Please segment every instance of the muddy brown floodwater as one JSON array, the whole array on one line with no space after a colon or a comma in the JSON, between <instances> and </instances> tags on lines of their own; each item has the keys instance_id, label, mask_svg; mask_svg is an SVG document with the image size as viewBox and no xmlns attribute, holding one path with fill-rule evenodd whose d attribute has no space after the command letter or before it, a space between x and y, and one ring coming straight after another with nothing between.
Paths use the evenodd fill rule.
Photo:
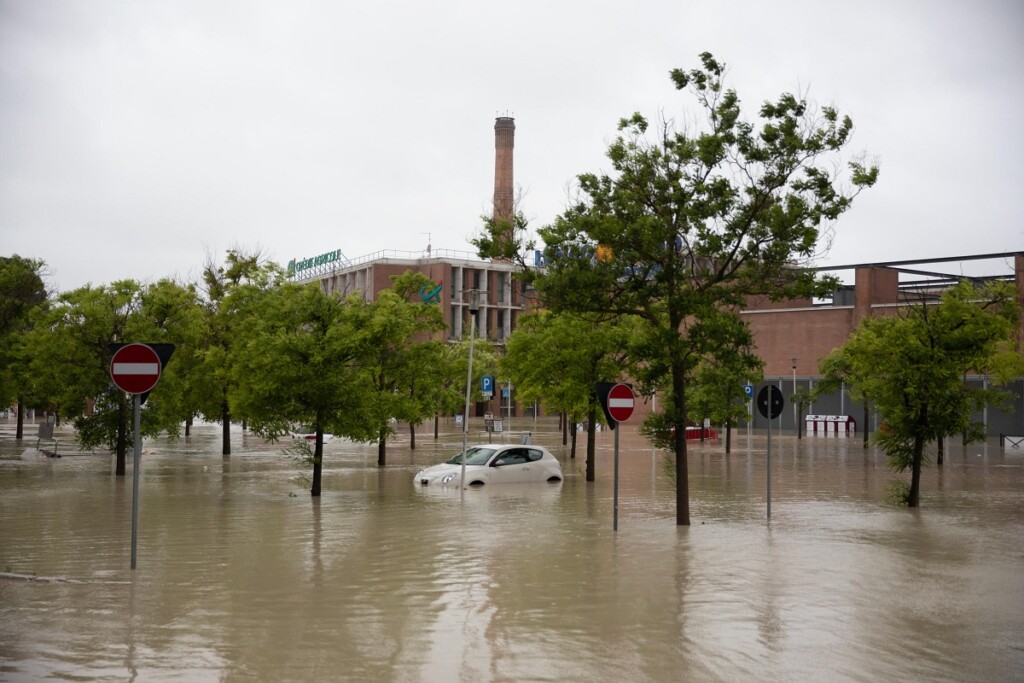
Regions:
<instances>
[{"instance_id":1,"label":"muddy brown floodwater","mask_svg":"<svg viewBox=\"0 0 1024 683\"><path fill-rule=\"evenodd\" d=\"M35 440L14 441L13 424L0 422L0 571L37 579L0 578L0 680L390 681L1006 681L1024 678L1024 449L1002 449L998 443L947 447L945 467L925 470L921 510L899 509L886 504L886 484L894 478L882 454L853 442L772 436L772 520L765 520L765 439L740 434L730 456L720 443L693 444L690 459L692 527L676 527L674 490L665 460L627 427L621 440L619 530L612 532L612 434L600 433L596 484L584 481L582 455L571 461L551 423L541 423L533 440L552 448L568 476L563 483L459 491L420 489L411 480L417 469L459 449L462 435L449 430L437 442L423 429L415 450L401 437L389 447L387 468L377 469L375 447L336 441L327 445L322 499L308 496L309 468L275 445L235 432L233 456L220 457L217 427L199 427L188 441L147 440L142 456L138 569L130 570L131 475L116 479L108 455L71 455L59 459L22 457ZM71 433L63 431L60 448L71 448Z\"/></svg>"}]
</instances>

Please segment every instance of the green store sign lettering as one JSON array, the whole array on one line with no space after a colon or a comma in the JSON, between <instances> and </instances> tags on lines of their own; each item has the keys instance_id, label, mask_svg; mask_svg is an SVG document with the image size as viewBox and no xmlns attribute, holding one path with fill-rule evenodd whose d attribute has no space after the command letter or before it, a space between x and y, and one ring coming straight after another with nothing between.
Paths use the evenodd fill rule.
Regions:
<instances>
[{"instance_id":1,"label":"green store sign lettering","mask_svg":"<svg viewBox=\"0 0 1024 683\"><path fill-rule=\"evenodd\" d=\"M341 249L322 254L314 257L302 259L293 259L288 263L287 270L289 277L303 271L319 266L339 261L341 260Z\"/></svg>"}]
</instances>

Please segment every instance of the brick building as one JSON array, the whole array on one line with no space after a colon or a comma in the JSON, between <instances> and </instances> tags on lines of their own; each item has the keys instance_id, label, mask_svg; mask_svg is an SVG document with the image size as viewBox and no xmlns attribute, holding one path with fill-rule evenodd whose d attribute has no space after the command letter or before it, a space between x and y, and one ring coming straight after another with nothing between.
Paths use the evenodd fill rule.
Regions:
<instances>
[{"instance_id":1,"label":"brick building","mask_svg":"<svg viewBox=\"0 0 1024 683\"><path fill-rule=\"evenodd\" d=\"M791 396L796 387L810 387L818 376L819 361L842 344L866 316L893 314L906 304L933 298L963 277L963 273L980 264L987 275L971 278L976 280L997 279L1015 281L1020 302L1024 303L1024 252L1003 253L835 266L822 269L853 280L839 288L830 301L792 300L781 302L754 300L740 316L750 325L755 342L755 352L765 361L765 382L780 385L785 396ZM338 250L288 265L293 278L302 281L317 280L326 291L345 295L356 292L373 301L380 290L391 287L391 277L412 270L428 276L437 286L420 294L425 300L441 306L448 326L444 335L449 339L460 339L469 324L470 291L479 291L478 336L500 346L510 334L528 303L529 295L513 277L516 268L512 263L496 260L483 260L468 252L433 250L430 245L422 252L381 251L350 261ZM494 219L509 219L515 211L513 185L514 118L503 116L495 120L495 156ZM984 416L992 432L1024 433L1024 386L1015 387L1017 406L1009 419ZM825 397L810 412L856 415L863 409L841 391L836 397ZM478 406L478 411L516 415L514 396L511 404L496 398L491 404ZM786 410L780 423L783 429L794 429L795 416ZM922 268L949 268L953 273ZM968 381L986 382L985 378L973 378ZM754 424L762 427L758 415Z\"/></svg>"}]
</instances>

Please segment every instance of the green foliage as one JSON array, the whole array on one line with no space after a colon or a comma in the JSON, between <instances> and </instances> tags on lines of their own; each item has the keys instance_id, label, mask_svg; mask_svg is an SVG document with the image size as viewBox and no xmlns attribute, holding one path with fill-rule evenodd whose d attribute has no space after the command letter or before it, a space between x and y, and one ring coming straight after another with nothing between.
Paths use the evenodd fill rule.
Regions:
<instances>
[{"instance_id":1,"label":"green foliage","mask_svg":"<svg viewBox=\"0 0 1024 683\"><path fill-rule=\"evenodd\" d=\"M509 337L506 354L500 361L501 371L517 388L519 399L527 402L541 400L549 412L565 412L571 421L605 421L594 388L597 382L617 382L627 375L629 342L636 331L636 321L626 316L606 321L596 316L583 316L566 313L541 312L521 316L517 329ZM595 481L595 430L589 429L587 443L587 481Z\"/></svg>"},{"instance_id":2,"label":"green foliage","mask_svg":"<svg viewBox=\"0 0 1024 683\"><path fill-rule=\"evenodd\" d=\"M31 310L43 305L47 299L47 292L42 277L45 266L42 260L24 258L16 254L9 257L0 257L0 336L1 338L25 323Z\"/></svg>"},{"instance_id":3,"label":"green foliage","mask_svg":"<svg viewBox=\"0 0 1024 683\"><path fill-rule=\"evenodd\" d=\"M724 65L705 52L699 69L671 71L674 86L689 93L701 111L703 121L678 130L668 121L649 139L649 121L638 113L620 121L619 134L607 151L613 172L579 174L579 195L565 212L540 232L547 267L526 273L536 285L543 306L554 312L636 317L645 326L633 348L635 362L649 368L644 384L660 383L670 388L666 419L674 425L684 425L688 414L686 388L701 361L736 343L735 326L722 313L742 310L750 295L761 294L774 299L829 292L835 284L797 266L814 255L821 231L848 209L858 192L877 181L877 168L856 162L843 169L838 156L852 133L852 121L829 107L817 112L803 99L787 93L761 106L757 125L742 118L739 96L723 83ZM685 437L678 432L675 442L677 468L677 523L689 524ZM491 244L504 239L486 225ZM504 253L521 253L516 244Z\"/></svg>"},{"instance_id":4,"label":"green foliage","mask_svg":"<svg viewBox=\"0 0 1024 683\"><path fill-rule=\"evenodd\" d=\"M461 414L465 408L465 394L468 369L470 346L468 327L462 339L444 344L440 348L427 369L433 372L433 413L437 415L450 415ZM478 339L473 348L473 375L470 379L470 392L472 401L482 400L481 387L481 378L486 375L495 375L498 371L498 357L493 346L484 340Z\"/></svg>"},{"instance_id":5,"label":"green foliage","mask_svg":"<svg viewBox=\"0 0 1024 683\"><path fill-rule=\"evenodd\" d=\"M910 503L910 498L911 484L905 480L899 479L894 479L887 484L885 490L885 499L888 504L901 507L907 507Z\"/></svg>"},{"instance_id":6,"label":"green foliage","mask_svg":"<svg viewBox=\"0 0 1024 683\"><path fill-rule=\"evenodd\" d=\"M209 340L209 320L201 303L195 286L182 284L169 279L164 279L146 287L142 293L140 314L151 328L141 340L150 343L174 343L175 350L171 360L163 369L157 390L151 393L144 407L144 413L172 438L178 436L182 423L198 414L195 375L201 362L203 352Z\"/></svg>"},{"instance_id":7,"label":"green foliage","mask_svg":"<svg viewBox=\"0 0 1024 683\"><path fill-rule=\"evenodd\" d=\"M48 296L42 277L45 266L42 261L13 255L9 257L0 257L0 403L8 405L20 399L31 399L32 377L26 371L31 353L26 336L33 327L34 320L46 307Z\"/></svg>"},{"instance_id":8,"label":"green foliage","mask_svg":"<svg viewBox=\"0 0 1024 683\"><path fill-rule=\"evenodd\" d=\"M247 299L245 313L239 321L230 370L230 382L233 387L231 406L233 413L248 415L250 430L271 439L288 434L294 424L303 424L342 436L366 438L368 433L364 423L352 416L358 415L363 392L360 382L364 377L359 362L360 348L351 308L346 301L324 293L317 284L282 283L278 287L264 291Z\"/></svg>"},{"instance_id":9,"label":"green foliage","mask_svg":"<svg viewBox=\"0 0 1024 683\"><path fill-rule=\"evenodd\" d=\"M445 328L440 308L417 299L414 295L424 287L434 284L425 275L408 271L393 279L393 289L379 291L376 301L370 302L357 298L349 300L362 350L361 363L367 377L367 384L361 389L366 398L364 415L373 434L372 438L380 445L378 464L384 465L384 444L393 431L391 420L396 419L415 424L432 415L434 411L437 383L429 368L441 354L442 343L429 339L430 334Z\"/></svg>"},{"instance_id":10,"label":"green foliage","mask_svg":"<svg viewBox=\"0 0 1024 683\"><path fill-rule=\"evenodd\" d=\"M233 390L230 396L232 413L247 415L251 431L267 438L276 438L289 432L293 424L310 424L316 434L311 495L320 496L322 477L323 435L327 433L363 440L371 437L371 427L365 418L367 374L361 366L361 346L352 303L324 293L318 284L283 283L266 291L258 284L245 285L232 293L233 309L239 312L239 322L235 327L228 381Z\"/></svg>"},{"instance_id":11,"label":"green foliage","mask_svg":"<svg viewBox=\"0 0 1024 683\"><path fill-rule=\"evenodd\" d=\"M245 252L239 248L226 251L225 262L221 266L208 259L202 274L204 321L200 324L204 332L204 342L195 348L195 357L189 359L184 365L188 370L189 385L183 390L188 411L193 411L209 421L220 421L226 434L232 420L231 406L234 391L232 365L239 353L238 343L247 315L261 315L259 302L260 298L283 281L283 271L278 265L265 259L257 252ZM225 437L223 447L224 454L230 453L230 441Z\"/></svg>"},{"instance_id":12,"label":"green foliage","mask_svg":"<svg viewBox=\"0 0 1024 683\"><path fill-rule=\"evenodd\" d=\"M898 471L913 469L908 504L918 506L920 470L925 458L924 446L949 434L963 432L976 439L982 435L981 425L972 420L972 413L987 405L999 405L1008 397L1006 392L996 388L984 389L970 386L963 380L968 373L994 375L997 383L1010 378L1004 373L1017 369L1020 365L1004 356L1017 355L1009 343L1018 324L1020 315L1012 283L992 283L978 288L965 280L944 294L937 306L923 302L903 308L897 316L867 318L844 346L827 356L820 369L834 383L841 379L863 396L870 398L885 420L875 440L887 453L891 466Z\"/></svg>"},{"instance_id":13,"label":"green foliage","mask_svg":"<svg viewBox=\"0 0 1024 683\"><path fill-rule=\"evenodd\" d=\"M413 294L430 281L420 274L407 273L394 279L394 289L381 291L376 301L367 302L358 294L343 300L322 290L318 284L281 283L269 290L257 284L240 285L229 298L230 308L240 314L230 364L231 412L248 416L251 430L270 439L285 435L295 423L310 425L317 434L314 456L313 495L320 494L323 434L330 433L360 441L377 441L382 447L391 431L391 418L417 422L434 413L435 386L430 371L443 346L428 336L444 326L438 308L414 299Z\"/></svg>"},{"instance_id":14,"label":"green foliage","mask_svg":"<svg viewBox=\"0 0 1024 683\"><path fill-rule=\"evenodd\" d=\"M573 421L582 421L593 408L600 408L593 390L596 382L617 382L625 377L628 343L635 329L635 321L624 319L601 321L594 317L579 316L567 313L558 314L543 311L521 316L517 328L508 339L505 356L500 359L500 374L510 378L523 402L540 400L548 412L566 412Z\"/></svg>"}]
</instances>

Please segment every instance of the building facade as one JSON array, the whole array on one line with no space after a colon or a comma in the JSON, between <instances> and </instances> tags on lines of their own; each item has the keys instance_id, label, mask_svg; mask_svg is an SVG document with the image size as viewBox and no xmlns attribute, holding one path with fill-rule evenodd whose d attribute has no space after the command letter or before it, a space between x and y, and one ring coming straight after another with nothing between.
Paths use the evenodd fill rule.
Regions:
<instances>
[{"instance_id":1,"label":"building facade","mask_svg":"<svg viewBox=\"0 0 1024 683\"><path fill-rule=\"evenodd\" d=\"M751 300L740 316L752 329L756 353L765 362L765 382L781 386L784 396L792 396L796 388L813 386L821 359L845 342L851 333L869 316L897 314L901 307L935 299L980 261L988 275L970 278L976 280L1002 279L1015 282L1019 301L1024 307L1024 252L1003 253L836 266L820 269L852 278L852 284L842 285L827 302L808 299L773 302L766 298ZM443 334L449 340L462 338L470 323L470 304L474 297L479 305L477 336L500 346L517 326L518 320L528 306L531 295L514 276L517 265L499 260L481 260L473 253L443 250L433 251L429 245L424 252L382 251L349 261L339 249L288 265L291 278L301 281L318 281L325 291L342 295L358 294L372 301L382 289L391 288L391 278L410 270L426 275L435 285L420 292L422 300L441 306L448 327ZM515 123L511 116L499 116L495 121L494 221L510 223L515 211L513 162ZM1015 388L1015 411L1008 419L984 417L987 424L999 424L998 429L1024 435L1024 385ZM853 415L864 409L841 390L835 397L824 397L810 412ZM492 405L478 405L478 415L487 412L516 415L514 393L510 402L498 396ZM780 425L795 430L797 416L785 410ZM1024 328L1018 332L1018 351L1024 338ZM922 268L952 268L953 273ZM755 424L762 427L764 421L755 416ZM981 376L968 381L987 382Z\"/></svg>"}]
</instances>

